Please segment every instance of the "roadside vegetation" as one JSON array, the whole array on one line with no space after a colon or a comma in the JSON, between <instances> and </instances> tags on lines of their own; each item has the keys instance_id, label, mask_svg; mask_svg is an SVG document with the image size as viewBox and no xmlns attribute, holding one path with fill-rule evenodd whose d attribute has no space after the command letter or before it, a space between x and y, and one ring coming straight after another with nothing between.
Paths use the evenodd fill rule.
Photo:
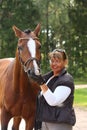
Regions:
<instances>
[{"instance_id":1,"label":"roadside vegetation","mask_svg":"<svg viewBox=\"0 0 87 130\"><path fill-rule=\"evenodd\" d=\"M74 99L74 104L75 106L87 108L87 88L79 88L81 89L77 89L75 90Z\"/></svg>"}]
</instances>

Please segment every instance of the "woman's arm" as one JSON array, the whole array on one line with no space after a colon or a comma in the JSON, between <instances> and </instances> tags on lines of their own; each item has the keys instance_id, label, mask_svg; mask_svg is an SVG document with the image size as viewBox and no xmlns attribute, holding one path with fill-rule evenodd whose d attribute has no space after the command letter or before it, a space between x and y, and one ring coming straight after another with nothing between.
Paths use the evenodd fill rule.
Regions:
<instances>
[{"instance_id":1,"label":"woman's arm","mask_svg":"<svg viewBox=\"0 0 87 130\"><path fill-rule=\"evenodd\" d=\"M64 101L67 99L71 92L71 89L69 87L65 86L58 86L55 90L54 92L50 92L52 91L44 84L45 85L41 85L41 87L42 93L45 99L49 105L54 106L62 106Z\"/></svg>"}]
</instances>

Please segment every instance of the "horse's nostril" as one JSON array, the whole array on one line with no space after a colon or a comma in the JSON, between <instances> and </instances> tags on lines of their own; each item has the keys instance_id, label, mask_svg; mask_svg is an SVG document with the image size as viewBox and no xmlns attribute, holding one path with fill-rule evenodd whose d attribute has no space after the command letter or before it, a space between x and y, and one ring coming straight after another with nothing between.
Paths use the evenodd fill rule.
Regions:
<instances>
[{"instance_id":1,"label":"horse's nostril","mask_svg":"<svg viewBox=\"0 0 87 130\"><path fill-rule=\"evenodd\" d=\"M40 68L38 70L40 73Z\"/></svg>"}]
</instances>

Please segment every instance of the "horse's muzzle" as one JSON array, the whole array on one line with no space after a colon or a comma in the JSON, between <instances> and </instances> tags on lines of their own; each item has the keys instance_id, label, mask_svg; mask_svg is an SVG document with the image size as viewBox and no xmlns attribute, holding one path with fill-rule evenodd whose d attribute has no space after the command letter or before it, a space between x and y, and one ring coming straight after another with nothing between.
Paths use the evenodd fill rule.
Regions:
<instances>
[{"instance_id":1,"label":"horse's muzzle","mask_svg":"<svg viewBox=\"0 0 87 130\"><path fill-rule=\"evenodd\" d=\"M37 82L38 82L38 76L40 75L40 71L38 69L39 73L37 74L36 75L34 71L35 70L29 69L27 73L28 77L31 78Z\"/></svg>"}]
</instances>

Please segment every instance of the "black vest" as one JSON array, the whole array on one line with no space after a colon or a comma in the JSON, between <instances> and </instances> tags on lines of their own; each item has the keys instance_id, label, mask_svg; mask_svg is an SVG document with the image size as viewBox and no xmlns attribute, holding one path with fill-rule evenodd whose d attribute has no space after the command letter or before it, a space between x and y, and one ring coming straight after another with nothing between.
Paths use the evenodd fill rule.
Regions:
<instances>
[{"instance_id":1,"label":"black vest","mask_svg":"<svg viewBox=\"0 0 87 130\"><path fill-rule=\"evenodd\" d=\"M57 122L60 123L67 123L71 125L74 125L76 121L75 114L73 107L74 91L74 85L72 76L68 73L67 72L65 69L63 69L60 75L55 77L51 80L49 82L47 85L53 93L54 91L56 88L56 87L64 85L65 86L69 87L71 89L71 93L67 99L62 103L65 104L61 107L55 106L50 106L46 101L43 96L44 95L39 94L38 97L37 101L37 105L36 120L39 121L50 122L54 123L52 122L57 123ZM44 76L45 81L47 81L53 74L53 72L51 72L45 75Z\"/></svg>"}]
</instances>

